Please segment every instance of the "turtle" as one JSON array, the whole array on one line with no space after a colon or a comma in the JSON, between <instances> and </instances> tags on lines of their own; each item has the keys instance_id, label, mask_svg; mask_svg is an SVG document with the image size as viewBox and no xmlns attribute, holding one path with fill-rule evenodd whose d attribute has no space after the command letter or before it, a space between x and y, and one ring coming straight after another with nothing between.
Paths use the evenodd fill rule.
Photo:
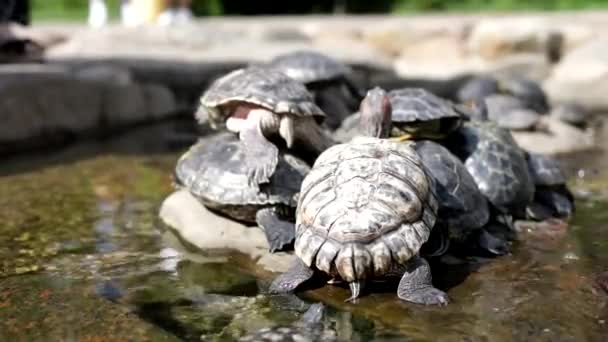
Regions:
<instances>
[{"instance_id":1,"label":"turtle","mask_svg":"<svg viewBox=\"0 0 608 342\"><path fill-rule=\"evenodd\" d=\"M414 303L443 305L448 303L448 295L433 286L428 262L418 254L422 244L426 242L435 223L438 205L431 183L431 179L411 141L401 142L388 138L390 130L390 101L385 91L375 88L368 92L361 105L361 124L365 136L355 138L348 143L336 145L323 152L315 162L310 172L303 181L296 214L296 239L294 247L297 258L286 272L274 279L269 288L269 293L283 293L295 291L298 287L315 276L329 275L332 281L347 281L352 294L346 301L355 301L367 281L401 276L397 293L400 299Z\"/></svg>"},{"instance_id":2,"label":"turtle","mask_svg":"<svg viewBox=\"0 0 608 342\"><path fill-rule=\"evenodd\" d=\"M459 127L461 123L466 117L458 106L447 100L441 98L422 88L403 88L394 90L388 93L392 109L392 125L391 136L398 137L403 140L410 139L438 139L446 136ZM346 141L360 134L357 123L361 113L356 113L344 120L341 127L336 132L337 140Z\"/></svg>"},{"instance_id":3,"label":"turtle","mask_svg":"<svg viewBox=\"0 0 608 342\"><path fill-rule=\"evenodd\" d=\"M587 111L581 105L574 103L566 103L556 106L551 110L550 115L557 118L562 121L571 125L576 126L581 128L585 128L587 123L588 115Z\"/></svg>"},{"instance_id":4,"label":"turtle","mask_svg":"<svg viewBox=\"0 0 608 342\"><path fill-rule=\"evenodd\" d=\"M524 103L526 107L540 114L544 114L549 112L550 107L545 93L538 83L522 77L509 77L507 78L502 78L498 80L498 85L500 93L516 97Z\"/></svg>"},{"instance_id":5,"label":"turtle","mask_svg":"<svg viewBox=\"0 0 608 342\"><path fill-rule=\"evenodd\" d=\"M301 341L337 341L337 334L335 330L325 328L322 321L324 317L326 308L322 303L316 303L311 305L298 321L291 325L287 326L280 326L269 328L263 328L251 334L241 337L238 341L245 342L253 341L258 342L272 342L277 341L292 342Z\"/></svg>"},{"instance_id":6,"label":"turtle","mask_svg":"<svg viewBox=\"0 0 608 342\"><path fill-rule=\"evenodd\" d=\"M495 122L500 126L512 130L533 130L538 123L541 115L535 112L534 110L527 108L524 102L515 96L498 94L486 96L483 100L488 119Z\"/></svg>"},{"instance_id":7,"label":"turtle","mask_svg":"<svg viewBox=\"0 0 608 342\"><path fill-rule=\"evenodd\" d=\"M506 247L503 242L498 242L487 235L487 231L483 229L490 220L490 212L488 201L480 191L475 181L461 161L445 147L433 141L424 140L416 142L414 147L420 156L423 164L427 169L434 180L435 192L439 202L437 223L432 232L430 240L435 240L436 250L429 252L428 247L424 254L430 256L442 255L452 243L464 247L478 247L493 254L503 255L506 251ZM446 230L446 234L442 234L441 229Z\"/></svg>"},{"instance_id":8,"label":"turtle","mask_svg":"<svg viewBox=\"0 0 608 342\"><path fill-rule=\"evenodd\" d=\"M244 142L240 141L235 135L228 132L221 132L209 137L201 139L180 157L175 168L174 177L177 185L186 189L206 207L238 221L255 223L264 230L271 252L282 249L291 244L295 236L294 215L301 183L310 169L308 163L286 152L279 153L277 167L268 184L259 185L250 183L247 167L241 162L248 151Z\"/></svg>"},{"instance_id":9,"label":"turtle","mask_svg":"<svg viewBox=\"0 0 608 342\"><path fill-rule=\"evenodd\" d=\"M528 167L524 151L519 147L507 129L499 127L494 123L489 121L485 122L471 121L466 123L449 138L445 145L464 162L466 168L472 176L481 192L489 201L494 208L509 221L512 216L523 217L525 213L525 208L532 200L535 188Z\"/></svg>"},{"instance_id":10,"label":"turtle","mask_svg":"<svg viewBox=\"0 0 608 342\"><path fill-rule=\"evenodd\" d=\"M574 199L572 194L566 186L566 178L561 168L559 161L551 157L536 153L529 152L527 155L527 162L529 170L536 187L534 198L534 202L528 206L527 213L530 218L540 220L544 220L552 217L565 218L570 218L574 212Z\"/></svg>"},{"instance_id":11,"label":"turtle","mask_svg":"<svg viewBox=\"0 0 608 342\"><path fill-rule=\"evenodd\" d=\"M338 128L343 119L355 111L362 98L362 92L359 87L349 76L354 72L350 67L322 53L310 50L299 50L277 56L269 62L267 66L277 69L292 78L304 84L315 97L315 102L323 109L327 116L322 123L331 130Z\"/></svg>"},{"instance_id":12,"label":"turtle","mask_svg":"<svg viewBox=\"0 0 608 342\"><path fill-rule=\"evenodd\" d=\"M213 82L200 99L201 104L196 114L197 119L201 122L209 122L212 128L217 129L225 125L228 130L238 133L247 152L243 156L242 162L246 165L250 175L250 182L260 184L267 183L275 170L278 160L278 147L268 139L279 135L290 149L297 145L312 152L313 158L335 143L319 126L313 117L324 117L324 113L314 102L312 96L303 85L278 71L268 68L254 66L235 70Z\"/></svg>"},{"instance_id":13,"label":"turtle","mask_svg":"<svg viewBox=\"0 0 608 342\"><path fill-rule=\"evenodd\" d=\"M474 77L465 82L458 90L456 94L456 100L462 103L482 101L486 97L495 94L499 94L499 86L498 82L495 78L488 76L481 76L477 77Z\"/></svg>"}]
</instances>

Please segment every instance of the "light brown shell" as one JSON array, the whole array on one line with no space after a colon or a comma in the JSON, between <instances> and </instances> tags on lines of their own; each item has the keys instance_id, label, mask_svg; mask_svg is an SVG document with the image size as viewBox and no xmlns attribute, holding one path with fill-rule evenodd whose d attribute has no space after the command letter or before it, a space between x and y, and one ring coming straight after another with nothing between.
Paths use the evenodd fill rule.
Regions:
<instances>
[{"instance_id":1,"label":"light brown shell","mask_svg":"<svg viewBox=\"0 0 608 342\"><path fill-rule=\"evenodd\" d=\"M349 281L386 273L394 262L402 264L418 253L421 246L428 238L436 219L437 201L432 191L431 180L412 144L373 138L357 138L347 144L337 145L325 151L317 160L312 170L303 181L297 209L295 252L309 266Z\"/></svg>"}]
</instances>

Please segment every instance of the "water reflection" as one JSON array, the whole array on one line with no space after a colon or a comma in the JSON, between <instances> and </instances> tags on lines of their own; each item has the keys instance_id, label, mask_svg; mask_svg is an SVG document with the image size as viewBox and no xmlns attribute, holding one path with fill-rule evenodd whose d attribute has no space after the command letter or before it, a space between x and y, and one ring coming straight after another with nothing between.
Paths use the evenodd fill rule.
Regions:
<instances>
[{"instance_id":1,"label":"water reflection","mask_svg":"<svg viewBox=\"0 0 608 342\"><path fill-rule=\"evenodd\" d=\"M608 217L606 155L568 156L571 169L600 170L598 174L585 170L585 177L573 182L575 189L588 191L584 199L579 198L577 212L571 225L529 226L522 230L522 238L511 255L489 261L467 260L434 268L434 276L443 288L447 288L453 302L445 308L426 308L400 302L391 290L366 296L356 305L345 304L346 290L334 286L304 293L299 297L268 296L264 294L269 279L256 272L240 257L231 254L208 256L192 253L175 244L167 234L161 235L156 224L158 205L171 190L170 175L179 152L160 152L157 143L151 155L108 153L106 147L94 154L87 148L87 157L77 162L69 151L64 152L70 158L49 157L55 166L42 167L40 160L19 161L18 165L5 165L0 180L0 219L5 228L0 239L0 255L5 275L15 275L14 268L35 261L41 266L33 275L0 278L0 340L15 340L33 320L37 330L33 336L52 340L83 339L90 334L89 327L99 336L155 340L232 340L265 327L294 324L311 302L324 301L330 305L323 327L334 330L341 341L603 341L608 334L608 296L592 286L595 276L608 269ZM159 128L122 137L124 144L145 146L147 141L157 140ZM10 334L7 321L22 329ZM52 317L53 313L58 317L47 324L44 315ZM27 173L14 173L16 169L32 171ZM78 313L66 319L70 312Z\"/></svg>"}]
</instances>

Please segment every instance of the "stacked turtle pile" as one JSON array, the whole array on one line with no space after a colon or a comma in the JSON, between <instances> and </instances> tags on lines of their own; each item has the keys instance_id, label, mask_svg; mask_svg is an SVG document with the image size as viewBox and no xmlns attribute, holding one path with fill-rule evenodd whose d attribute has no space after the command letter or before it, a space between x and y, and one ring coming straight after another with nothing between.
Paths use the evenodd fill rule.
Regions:
<instances>
[{"instance_id":1,"label":"stacked turtle pile","mask_svg":"<svg viewBox=\"0 0 608 342\"><path fill-rule=\"evenodd\" d=\"M349 283L354 301L367 281L399 277L398 295L401 299L420 304L446 304L448 295L432 286L430 267L424 258L454 253L503 255L508 252L508 240L514 236L513 220L524 219L570 218L574 209L573 200L557 161L545 156L526 152L517 145L507 128L510 122L549 109L544 95L530 83L519 81L496 83L486 78L473 81L458 92L465 104L456 104L417 87L387 91L377 87L369 90L362 100L360 88L351 78L349 68L321 53L298 52L278 57L266 64L236 70L215 81L202 97L197 119L208 121L213 129L230 131L203 138L178 160L175 174L177 183L188 190L208 208L232 219L257 224L266 234L271 252L290 249L293 244L297 258L289 270L274 281L269 290L276 293L293 291L312 278L321 277Z\"/></svg>"}]
</instances>

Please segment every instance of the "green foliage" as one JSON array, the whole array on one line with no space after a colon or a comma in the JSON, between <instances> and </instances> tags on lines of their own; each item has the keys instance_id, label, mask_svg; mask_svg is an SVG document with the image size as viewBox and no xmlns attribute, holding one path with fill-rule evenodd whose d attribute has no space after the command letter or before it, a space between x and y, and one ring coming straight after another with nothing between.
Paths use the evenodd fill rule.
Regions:
<instances>
[{"instance_id":1,"label":"green foliage","mask_svg":"<svg viewBox=\"0 0 608 342\"><path fill-rule=\"evenodd\" d=\"M85 21L88 14L88 0L31 0L32 16L34 21L62 20L81 21ZM110 17L114 18L118 17L120 0L106 0L109 10Z\"/></svg>"},{"instance_id":2,"label":"green foliage","mask_svg":"<svg viewBox=\"0 0 608 342\"><path fill-rule=\"evenodd\" d=\"M365 0L319 0L280 2L259 0L248 2L233 0L193 0L193 10L196 15L203 16L251 14L296 14L331 13L339 4L345 7L347 13L395 13L441 11L514 11L537 10L563 10L608 8L608 0L377 0L373 1ZM33 12L32 16L34 20L86 20L88 9L88 0L31 0ZM106 0L109 6L110 14L112 18L118 17L119 0Z\"/></svg>"}]
</instances>

